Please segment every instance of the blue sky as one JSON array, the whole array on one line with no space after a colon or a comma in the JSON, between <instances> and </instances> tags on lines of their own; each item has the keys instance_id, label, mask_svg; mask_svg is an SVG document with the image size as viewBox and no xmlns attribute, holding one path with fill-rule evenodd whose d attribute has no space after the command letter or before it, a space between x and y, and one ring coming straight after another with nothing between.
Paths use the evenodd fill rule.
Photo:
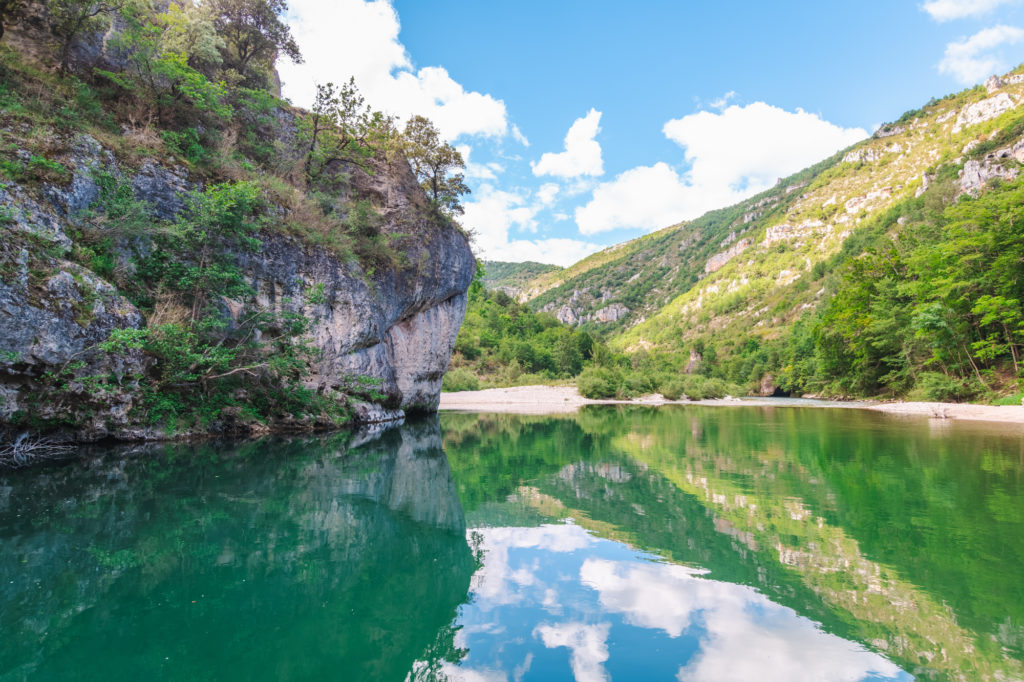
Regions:
<instances>
[{"instance_id":1,"label":"blue sky","mask_svg":"<svg viewBox=\"0 0 1024 682\"><path fill-rule=\"evenodd\" d=\"M307 59L304 65L281 65L285 97L307 106L316 82L340 82L353 75L371 105L401 117L425 113L468 158L465 226L476 233L476 251L488 259L541 261L567 265L592 252L739 200L867 135L875 126L931 99L960 89L1024 61L1024 0L955 0L831 2L617 2L564 0L500 2L469 0L291 0L290 21Z\"/></svg>"}]
</instances>

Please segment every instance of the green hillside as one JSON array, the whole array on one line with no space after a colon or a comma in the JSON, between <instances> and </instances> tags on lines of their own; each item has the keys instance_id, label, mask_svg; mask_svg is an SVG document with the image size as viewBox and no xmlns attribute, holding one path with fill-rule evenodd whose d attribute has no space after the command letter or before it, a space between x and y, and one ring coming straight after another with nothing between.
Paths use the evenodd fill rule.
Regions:
<instances>
[{"instance_id":1,"label":"green hillside","mask_svg":"<svg viewBox=\"0 0 1024 682\"><path fill-rule=\"evenodd\" d=\"M485 275L481 279L487 288L493 290L502 289L511 295L521 290L524 285L541 276L550 273L556 273L562 270L560 266L529 261L518 263L495 261L483 261Z\"/></svg>"},{"instance_id":2,"label":"green hillside","mask_svg":"<svg viewBox=\"0 0 1024 682\"><path fill-rule=\"evenodd\" d=\"M859 396L910 396L933 399L995 399L1016 394L1024 332L1024 291L1018 283L1024 251L1020 217L1024 183L1018 178L1024 148L1024 78L1020 69L1000 79L932 102L879 129L873 137L781 182L757 197L601 252L565 270L540 276L525 286L531 307L586 330L623 355L622 367L670 375L688 371L736 382L753 391Z\"/></svg>"}]
</instances>

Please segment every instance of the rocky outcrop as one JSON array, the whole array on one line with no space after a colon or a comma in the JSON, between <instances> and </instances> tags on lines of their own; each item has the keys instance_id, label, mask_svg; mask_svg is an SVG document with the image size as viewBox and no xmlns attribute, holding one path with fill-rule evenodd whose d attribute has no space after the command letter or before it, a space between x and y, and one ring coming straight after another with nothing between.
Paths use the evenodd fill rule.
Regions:
<instances>
[{"instance_id":1,"label":"rocky outcrop","mask_svg":"<svg viewBox=\"0 0 1024 682\"><path fill-rule=\"evenodd\" d=\"M376 161L373 167L336 169L345 182L337 193L339 204L354 198L370 202L379 215L380 229L402 255L398 264L365 269L357 262L268 227L260 236L260 248L231 254L256 294L247 304L262 312L298 312L311 321L309 338L321 352L308 381L311 388L344 390L357 376L377 380L384 405L357 407L356 419L369 422L402 418L404 412L431 411L437 408L441 385L465 311L467 290L476 268L466 237L457 227L433 214L407 163ZM71 425L71 436L77 440L159 437L159 433L133 428L128 414L136 400L134 378L146 370L146 358L105 354L97 348L114 330L145 327L143 316L104 278L66 259L77 218L99 196L98 170L127 180L137 198L148 203L155 218L171 219L186 207L185 193L199 186L183 169L148 159L137 170L120 163L94 139L85 135L69 140L58 159L69 172L70 181L34 188L10 184L0 189L0 227L5 233L0 245L0 424L15 424L28 417ZM42 382L66 384L69 401L37 401ZM115 377L119 389L108 393L91 391L85 376ZM240 311L241 304L225 300L225 315ZM145 238L131 246L145 251Z\"/></svg>"},{"instance_id":2,"label":"rocky outcrop","mask_svg":"<svg viewBox=\"0 0 1024 682\"><path fill-rule=\"evenodd\" d=\"M705 272L709 274L715 272L720 269L731 260L744 251L752 244L751 240L744 238L737 242L727 250L711 256L705 265Z\"/></svg>"},{"instance_id":3,"label":"rocky outcrop","mask_svg":"<svg viewBox=\"0 0 1024 682\"><path fill-rule=\"evenodd\" d=\"M111 434L130 425L128 414L134 403L135 376L146 367L141 353L135 352L116 356L99 352L95 347L117 329L138 328L143 324L142 315L108 283L76 264L60 259L40 256L18 235L10 232L0 243L0 266L3 272L0 289L0 423L40 420L73 424L73 435L80 439L91 439ZM64 385L63 401L40 400L39 388L43 383ZM99 392L85 377L111 377L124 390Z\"/></svg>"},{"instance_id":4,"label":"rocky outcrop","mask_svg":"<svg viewBox=\"0 0 1024 682\"><path fill-rule=\"evenodd\" d=\"M616 303L598 310L594 314L595 321L602 323L608 323L617 321L624 318L629 315L631 309L619 303Z\"/></svg>"},{"instance_id":5,"label":"rocky outcrop","mask_svg":"<svg viewBox=\"0 0 1024 682\"><path fill-rule=\"evenodd\" d=\"M1001 92L993 96L966 106L962 110L958 116L953 128L953 133L958 133L965 128L990 120L1015 107L1017 104L1009 93Z\"/></svg>"},{"instance_id":6,"label":"rocky outcrop","mask_svg":"<svg viewBox=\"0 0 1024 682\"><path fill-rule=\"evenodd\" d=\"M960 191L976 197L990 180L997 179L1008 181L1017 178L1019 174L1017 164L1024 163L1024 140L1015 144L991 153L980 159L973 159L966 162L960 173Z\"/></svg>"}]
</instances>

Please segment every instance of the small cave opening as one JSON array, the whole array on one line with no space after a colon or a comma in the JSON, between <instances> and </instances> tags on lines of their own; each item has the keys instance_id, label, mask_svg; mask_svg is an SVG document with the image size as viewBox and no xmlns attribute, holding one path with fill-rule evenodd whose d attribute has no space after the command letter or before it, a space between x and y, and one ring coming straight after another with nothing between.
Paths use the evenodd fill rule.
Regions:
<instances>
[{"instance_id":1,"label":"small cave opening","mask_svg":"<svg viewBox=\"0 0 1024 682\"><path fill-rule=\"evenodd\" d=\"M782 398L787 398L791 397L791 392L784 390L780 387L776 387L772 393L771 397Z\"/></svg>"}]
</instances>

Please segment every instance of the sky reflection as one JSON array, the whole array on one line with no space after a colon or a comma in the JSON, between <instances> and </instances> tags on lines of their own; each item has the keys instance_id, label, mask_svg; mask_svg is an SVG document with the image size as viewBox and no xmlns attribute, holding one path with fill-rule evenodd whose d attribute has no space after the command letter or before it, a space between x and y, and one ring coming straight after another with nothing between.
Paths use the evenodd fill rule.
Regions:
<instances>
[{"instance_id":1,"label":"sky reflection","mask_svg":"<svg viewBox=\"0 0 1024 682\"><path fill-rule=\"evenodd\" d=\"M597 538L572 522L531 527L471 528L469 540L483 551L483 565L471 579L471 600L459 610L457 645L469 651L459 665L447 665L442 672L450 679L465 681L574 679L578 682L633 679L813 681L908 680L912 677L881 656L857 644L822 631L815 623L773 602L750 587L707 579L704 571L668 563L614 541Z\"/></svg>"}]
</instances>

